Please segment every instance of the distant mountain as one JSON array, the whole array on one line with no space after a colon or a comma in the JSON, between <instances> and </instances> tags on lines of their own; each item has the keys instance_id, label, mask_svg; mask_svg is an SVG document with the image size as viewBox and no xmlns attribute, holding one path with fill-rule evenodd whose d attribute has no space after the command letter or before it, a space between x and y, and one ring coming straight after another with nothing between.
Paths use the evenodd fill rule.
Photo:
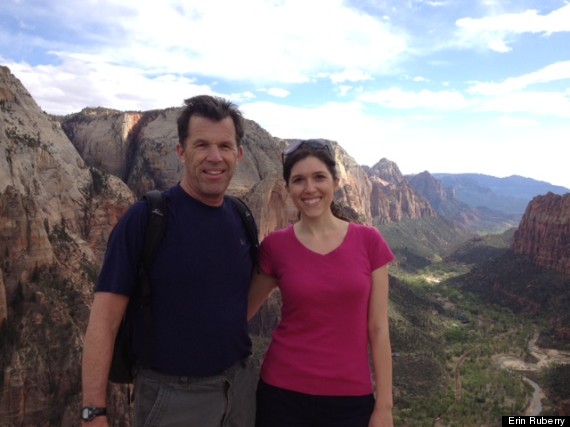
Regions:
<instances>
[{"instance_id":1,"label":"distant mountain","mask_svg":"<svg viewBox=\"0 0 570 427\"><path fill-rule=\"evenodd\" d=\"M491 205L487 204L474 206L466 203L457 197L455 189L444 185L441 181L426 171L416 175L407 176L407 180L416 192L427 199L438 215L461 225L467 230L478 233L492 233L501 232L507 229L517 226L522 214L514 214L495 208Z\"/></svg>"},{"instance_id":2,"label":"distant mountain","mask_svg":"<svg viewBox=\"0 0 570 427\"><path fill-rule=\"evenodd\" d=\"M431 174L446 186L454 191L457 199L473 207L484 207L510 214L522 215L530 201L536 196L550 192L561 195L570 192L570 189L560 186L556 186L549 183L515 175L503 178L480 174L467 173L463 174L435 173Z\"/></svg>"}]
</instances>

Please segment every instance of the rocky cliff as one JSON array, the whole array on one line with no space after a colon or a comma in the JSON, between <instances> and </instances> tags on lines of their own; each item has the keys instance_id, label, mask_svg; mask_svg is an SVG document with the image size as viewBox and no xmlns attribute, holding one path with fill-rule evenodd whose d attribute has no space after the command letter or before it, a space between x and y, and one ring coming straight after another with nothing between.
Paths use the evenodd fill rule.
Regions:
<instances>
[{"instance_id":1,"label":"rocky cliff","mask_svg":"<svg viewBox=\"0 0 570 427\"><path fill-rule=\"evenodd\" d=\"M426 217L435 217L436 213L430 203L416 191L402 174L396 164L386 159L382 159L376 164L366 171L372 184L371 201L371 213L374 220L375 224L383 224L391 222L401 222L404 218L415 219Z\"/></svg>"},{"instance_id":2,"label":"rocky cliff","mask_svg":"<svg viewBox=\"0 0 570 427\"><path fill-rule=\"evenodd\" d=\"M53 405L53 402L75 402L80 392L79 363L84 329L91 301L93 278L97 272L110 230L124 210L134 200L132 192L118 178L102 174L86 165L57 122L42 111L21 84L5 66L0 69L0 291L0 425L47 425L50 421L66 419L66 405Z\"/></svg>"},{"instance_id":3,"label":"rocky cliff","mask_svg":"<svg viewBox=\"0 0 570 427\"><path fill-rule=\"evenodd\" d=\"M528 257L535 263L540 266L553 269L570 276L570 192L562 196L551 193L535 197L528 205L518 228L513 237L511 248L515 253Z\"/></svg>"}]
</instances>

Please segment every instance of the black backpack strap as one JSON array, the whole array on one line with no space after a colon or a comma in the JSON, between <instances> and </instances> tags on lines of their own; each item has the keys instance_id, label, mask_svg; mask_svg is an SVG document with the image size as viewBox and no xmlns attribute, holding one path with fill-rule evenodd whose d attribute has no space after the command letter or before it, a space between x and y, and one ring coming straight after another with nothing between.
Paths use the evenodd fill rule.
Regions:
<instances>
[{"instance_id":1,"label":"black backpack strap","mask_svg":"<svg viewBox=\"0 0 570 427\"><path fill-rule=\"evenodd\" d=\"M143 351L141 365L147 369L150 365L152 343L151 334L151 290L149 273L152 262L157 252L164 233L166 218L165 216L163 194L158 190L151 190L144 194L143 198L146 199L148 206L148 221L145 235L143 253L139 273L139 277L141 284L141 307L143 311L144 321L144 330Z\"/></svg>"},{"instance_id":2,"label":"black backpack strap","mask_svg":"<svg viewBox=\"0 0 570 427\"><path fill-rule=\"evenodd\" d=\"M259 261L259 242L257 225L249 207L240 199L236 197L232 196L228 196L229 198L237 209L244 223L250 241L251 249L251 254L253 262L254 267L258 273L260 272Z\"/></svg>"}]
</instances>

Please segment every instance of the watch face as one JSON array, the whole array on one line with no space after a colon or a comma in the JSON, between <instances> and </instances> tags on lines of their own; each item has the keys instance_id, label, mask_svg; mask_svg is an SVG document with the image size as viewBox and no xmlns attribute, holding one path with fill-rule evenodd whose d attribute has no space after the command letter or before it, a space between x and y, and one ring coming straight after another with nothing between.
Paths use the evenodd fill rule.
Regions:
<instances>
[{"instance_id":1,"label":"watch face","mask_svg":"<svg viewBox=\"0 0 570 427\"><path fill-rule=\"evenodd\" d=\"M89 407L86 407L82 409L81 416L82 419L87 421L91 420L93 416L92 411L93 410Z\"/></svg>"},{"instance_id":2,"label":"watch face","mask_svg":"<svg viewBox=\"0 0 570 427\"><path fill-rule=\"evenodd\" d=\"M101 416L105 416L106 414L106 408L100 408L88 406L81 409L81 419L84 421L91 421L96 418L94 417Z\"/></svg>"}]
</instances>

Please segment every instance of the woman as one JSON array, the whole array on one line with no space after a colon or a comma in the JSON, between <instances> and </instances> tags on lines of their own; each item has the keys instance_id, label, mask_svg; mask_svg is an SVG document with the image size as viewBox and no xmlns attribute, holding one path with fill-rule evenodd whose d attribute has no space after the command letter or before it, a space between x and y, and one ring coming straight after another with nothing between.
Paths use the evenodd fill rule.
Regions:
<instances>
[{"instance_id":1,"label":"woman","mask_svg":"<svg viewBox=\"0 0 570 427\"><path fill-rule=\"evenodd\" d=\"M279 286L283 301L281 321L275 331L262 366L257 395L257 427L377 427L392 426L392 369L388 322L388 265L395 257L376 228L346 222L333 213L333 198L339 182L332 147L322 140L305 140L289 145L283 153L283 175L289 195L301 215L298 222L268 235L261 244L261 273L255 276L250 290L248 316L253 317L270 293ZM369 346L376 379L374 391L372 383L368 350Z\"/></svg>"}]
</instances>

